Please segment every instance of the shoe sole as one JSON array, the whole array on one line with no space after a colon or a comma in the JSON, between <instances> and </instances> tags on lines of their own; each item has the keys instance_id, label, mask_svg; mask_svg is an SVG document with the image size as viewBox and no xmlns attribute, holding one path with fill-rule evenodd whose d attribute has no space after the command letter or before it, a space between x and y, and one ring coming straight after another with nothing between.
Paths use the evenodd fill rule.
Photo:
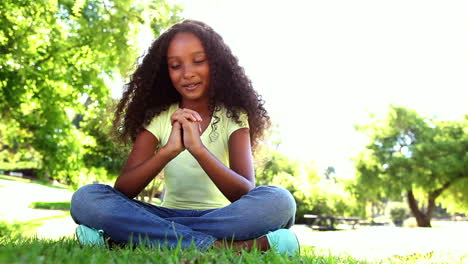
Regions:
<instances>
[{"instance_id":1,"label":"shoe sole","mask_svg":"<svg viewBox=\"0 0 468 264\"><path fill-rule=\"evenodd\" d=\"M78 229L81 227L79 226L75 229L75 233L74 234L76 239L82 248L84 246L81 241L78 235Z\"/></svg>"},{"instance_id":2,"label":"shoe sole","mask_svg":"<svg viewBox=\"0 0 468 264\"><path fill-rule=\"evenodd\" d=\"M292 232L294 235L296 239L298 246L298 254L299 256L301 252L301 248L297 235L293 232Z\"/></svg>"}]
</instances>

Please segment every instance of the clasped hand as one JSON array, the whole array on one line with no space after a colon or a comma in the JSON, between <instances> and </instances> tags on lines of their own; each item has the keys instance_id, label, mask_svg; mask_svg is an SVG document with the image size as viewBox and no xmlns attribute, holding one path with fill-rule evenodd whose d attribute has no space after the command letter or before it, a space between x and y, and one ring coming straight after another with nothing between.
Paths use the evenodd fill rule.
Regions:
<instances>
[{"instance_id":1,"label":"clasped hand","mask_svg":"<svg viewBox=\"0 0 468 264\"><path fill-rule=\"evenodd\" d=\"M181 152L185 149L187 149L192 152L198 148L202 148L203 144L200 137L201 133L201 125L202 119L200 115L195 111L188 109L181 108L175 111L171 117L172 130L170 136L166 145L166 147L173 151L177 154Z\"/></svg>"}]
</instances>

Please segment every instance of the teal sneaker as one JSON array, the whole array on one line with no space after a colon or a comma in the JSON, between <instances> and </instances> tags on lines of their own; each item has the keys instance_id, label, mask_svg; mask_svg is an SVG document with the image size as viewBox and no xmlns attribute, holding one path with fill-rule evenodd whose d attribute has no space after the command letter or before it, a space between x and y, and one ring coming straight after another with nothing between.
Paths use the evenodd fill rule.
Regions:
<instances>
[{"instance_id":1,"label":"teal sneaker","mask_svg":"<svg viewBox=\"0 0 468 264\"><path fill-rule=\"evenodd\" d=\"M270 245L270 248L274 249L278 253L283 254L287 254L292 257L296 252L300 253L300 247L299 242L295 234L291 231L287 229L280 229L273 232L269 232L266 236Z\"/></svg>"},{"instance_id":2,"label":"teal sneaker","mask_svg":"<svg viewBox=\"0 0 468 264\"><path fill-rule=\"evenodd\" d=\"M83 225L79 225L76 229L76 230L75 234L77 239L82 246L89 246L104 247L106 246L104 238L104 231L102 230L97 230Z\"/></svg>"}]
</instances>

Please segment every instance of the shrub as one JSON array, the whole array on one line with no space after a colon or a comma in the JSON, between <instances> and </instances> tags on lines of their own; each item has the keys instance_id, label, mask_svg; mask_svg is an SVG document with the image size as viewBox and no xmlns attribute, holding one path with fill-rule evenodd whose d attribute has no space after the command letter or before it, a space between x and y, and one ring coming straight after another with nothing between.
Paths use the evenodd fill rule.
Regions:
<instances>
[{"instance_id":1,"label":"shrub","mask_svg":"<svg viewBox=\"0 0 468 264\"><path fill-rule=\"evenodd\" d=\"M405 205L403 204L394 204L390 209L390 217L395 225L398 226L402 226L403 222L407 217L407 209Z\"/></svg>"}]
</instances>

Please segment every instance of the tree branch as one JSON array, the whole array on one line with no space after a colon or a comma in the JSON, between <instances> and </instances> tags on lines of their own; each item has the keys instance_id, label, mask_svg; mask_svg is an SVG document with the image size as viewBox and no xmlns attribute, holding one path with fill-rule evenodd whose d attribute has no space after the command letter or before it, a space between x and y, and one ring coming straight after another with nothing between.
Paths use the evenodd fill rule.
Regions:
<instances>
[{"instance_id":1,"label":"tree branch","mask_svg":"<svg viewBox=\"0 0 468 264\"><path fill-rule=\"evenodd\" d=\"M468 175L460 174L460 175L451 181L444 184L441 188L437 189L436 190L429 193L429 198L435 200L442 192L448 188L454 183L459 180L463 179L464 178L468 178Z\"/></svg>"},{"instance_id":2,"label":"tree branch","mask_svg":"<svg viewBox=\"0 0 468 264\"><path fill-rule=\"evenodd\" d=\"M429 193L429 199L434 199L434 200L445 190L456 180L452 181L451 181L444 184L441 188L437 189L436 190Z\"/></svg>"}]
</instances>

